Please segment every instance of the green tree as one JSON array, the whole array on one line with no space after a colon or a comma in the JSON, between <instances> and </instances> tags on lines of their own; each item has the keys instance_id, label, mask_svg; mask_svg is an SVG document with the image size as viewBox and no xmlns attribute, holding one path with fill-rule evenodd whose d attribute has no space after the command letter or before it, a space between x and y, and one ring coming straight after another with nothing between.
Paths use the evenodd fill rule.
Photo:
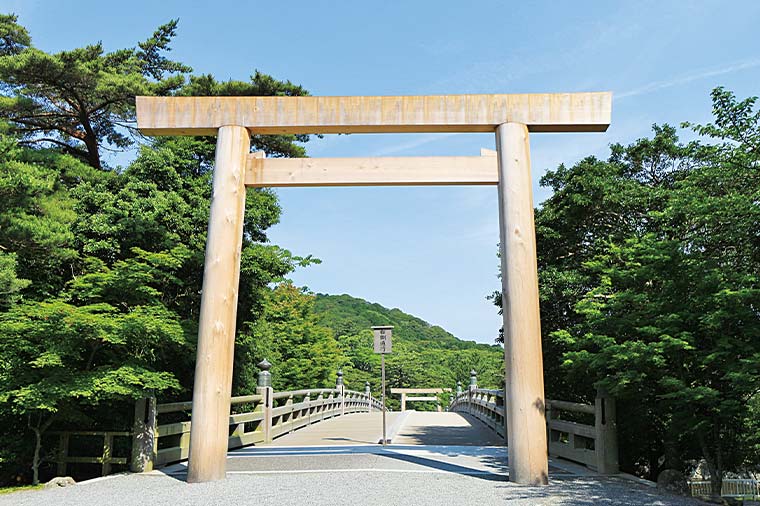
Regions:
<instances>
[{"instance_id":1,"label":"green tree","mask_svg":"<svg viewBox=\"0 0 760 506\"><path fill-rule=\"evenodd\" d=\"M18 297L18 292L29 285L29 281L17 278L17 268L16 255L7 253L0 251L0 310L6 309L16 301Z\"/></svg>"},{"instance_id":2,"label":"green tree","mask_svg":"<svg viewBox=\"0 0 760 506\"><path fill-rule=\"evenodd\" d=\"M57 294L72 275L80 270L81 257L74 244L75 240L71 228L76 216L74 209L75 201L71 194L73 188L86 181L110 179L107 174L98 172L71 157L48 150L33 150L20 147L14 137L0 134L0 198L4 204L0 213L0 250L14 254L18 277L30 281L19 294L34 300Z\"/></svg>"},{"instance_id":3,"label":"green tree","mask_svg":"<svg viewBox=\"0 0 760 506\"><path fill-rule=\"evenodd\" d=\"M0 80L3 84L3 95L0 99L0 114L9 121L15 134L28 144L51 144L97 168L102 166L102 149L125 148L133 143L131 133L134 129L134 96L139 95L164 95L181 87L185 81L183 74L192 70L185 65L167 59L164 55L176 30L177 19L157 28L151 37L134 48L122 49L108 53L104 51L102 43L52 54L34 48L25 29L16 23L16 16L0 16L0 35L4 35L0 49Z\"/></svg>"},{"instance_id":4,"label":"green tree","mask_svg":"<svg viewBox=\"0 0 760 506\"><path fill-rule=\"evenodd\" d=\"M273 385L276 390L287 390L309 388L333 387L337 370L343 361L338 345L329 329L318 324L312 310L315 296L306 293L289 282L283 282L265 296L262 317L250 326L249 332L238 344L236 352L236 367L242 372L237 377L243 380L246 375L251 377L245 383L253 388L256 384L253 378L256 372L253 366L265 358L273 364L272 369Z\"/></svg>"},{"instance_id":5,"label":"green tree","mask_svg":"<svg viewBox=\"0 0 760 506\"><path fill-rule=\"evenodd\" d=\"M43 434L52 424L86 420L83 405L143 397L149 393L181 388L174 374L156 369L161 356L170 357L185 347L184 335L177 317L161 304L161 293L153 287L156 270L177 268L185 251L177 250L165 253L136 252L138 258L119 262L111 269L98 262L91 262L92 271L71 282L65 296L59 299L16 305L0 316L0 412L25 418L36 439L32 459L33 483L38 483Z\"/></svg>"},{"instance_id":6,"label":"green tree","mask_svg":"<svg viewBox=\"0 0 760 506\"><path fill-rule=\"evenodd\" d=\"M196 340L214 148L214 138L161 138L141 146L134 161L119 171L103 170L103 149L124 150L132 144L135 94L203 93L215 94L306 94L302 88L257 72L248 84L235 81L219 83L209 76L187 78L188 67L165 59L177 22L160 27L152 38L134 48L105 53L100 44L49 55L36 49L15 16L0 16L0 196L4 205L0 209L0 320L6 345L2 351L0 421L7 429L0 437L0 480L29 462L38 468L41 448L27 437L28 425L41 437L46 427L120 427L131 415L131 405L125 400L154 390L165 399L186 398L192 390ZM297 266L313 262L268 242L266 230L278 221L281 211L274 192L256 189L247 193L239 295L238 346L244 347L248 329L261 317L270 288ZM254 137L254 149L266 149L270 156L303 156L306 137ZM256 380L245 372L253 366L242 362L235 370L235 389L251 389ZM61 364L36 362L45 347L61 355ZM49 404L26 402L28 389L37 389ZM67 324L49 328L52 320ZM68 325L84 329L78 334Z\"/></svg>"}]
</instances>

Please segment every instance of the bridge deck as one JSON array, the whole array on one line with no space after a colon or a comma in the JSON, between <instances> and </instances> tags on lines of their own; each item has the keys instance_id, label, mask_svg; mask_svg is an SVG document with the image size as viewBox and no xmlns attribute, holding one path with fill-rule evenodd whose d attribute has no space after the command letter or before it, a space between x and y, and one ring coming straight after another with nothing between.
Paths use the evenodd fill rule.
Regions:
<instances>
[{"instance_id":1,"label":"bridge deck","mask_svg":"<svg viewBox=\"0 0 760 506\"><path fill-rule=\"evenodd\" d=\"M503 440L480 421L467 414L406 411L402 413L394 412L387 413L388 436L394 444L411 445L447 445L496 446L504 444ZM377 444L382 438L382 421L380 412L347 415L315 424L274 440L271 446L347 445L368 444Z\"/></svg>"},{"instance_id":2,"label":"bridge deck","mask_svg":"<svg viewBox=\"0 0 760 506\"><path fill-rule=\"evenodd\" d=\"M450 412L439 413L433 412L414 412L410 413L392 440L394 444L407 445L429 445L504 446L504 440L482 422L467 414Z\"/></svg>"},{"instance_id":3,"label":"bridge deck","mask_svg":"<svg viewBox=\"0 0 760 506\"><path fill-rule=\"evenodd\" d=\"M382 437L382 415L380 411L371 413L359 413L346 415L317 423L276 439L272 442L270 446L293 446L378 444ZM390 428L398 420L400 413L391 411L387 416L387 423Z\"/></svg>"}]
</instances>

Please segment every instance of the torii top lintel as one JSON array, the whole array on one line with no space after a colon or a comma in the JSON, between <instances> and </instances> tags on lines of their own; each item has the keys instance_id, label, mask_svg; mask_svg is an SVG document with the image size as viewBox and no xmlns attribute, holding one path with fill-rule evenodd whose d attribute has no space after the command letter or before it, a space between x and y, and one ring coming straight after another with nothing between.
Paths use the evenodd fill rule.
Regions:
<instances>
[{"instance_id":1,"label":"torii top lintel","mask_svg":"<svg viewBox=\"0 0 760 506\"><path fill-rule=\"evenodd\" d=\"M138 127L145 135L216 135L218 128L227 125L244 126L253 133L266 134L355 133L489 132L493 132L498 125L510 122L525 124L531 132L605 132L610 123L612 96L611 92L584 92L578 93L404 96L283 97L136 97Z\"/></svg>"}]
</instances>

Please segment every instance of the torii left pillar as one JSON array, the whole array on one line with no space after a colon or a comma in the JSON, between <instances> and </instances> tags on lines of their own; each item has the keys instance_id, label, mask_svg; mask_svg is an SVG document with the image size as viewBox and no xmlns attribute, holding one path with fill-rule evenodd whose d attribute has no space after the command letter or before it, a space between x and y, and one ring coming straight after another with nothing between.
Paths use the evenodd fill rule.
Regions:
<instances>
[{"instance_id":1,"label":"torii left pillar","mask_svg":"<svg viewBox=\"0 0 760 506\"><path fill-rule=\"evenodd\" d=\"M191 427L188 482L206 482L225 478L235 333L240 266L246 193L245 184L246 159L250 149L250 133L246 128L239 126L222 126L218 130L214 172L203 280L193 399L193 413Z\"/></svg>"}]
</instances>

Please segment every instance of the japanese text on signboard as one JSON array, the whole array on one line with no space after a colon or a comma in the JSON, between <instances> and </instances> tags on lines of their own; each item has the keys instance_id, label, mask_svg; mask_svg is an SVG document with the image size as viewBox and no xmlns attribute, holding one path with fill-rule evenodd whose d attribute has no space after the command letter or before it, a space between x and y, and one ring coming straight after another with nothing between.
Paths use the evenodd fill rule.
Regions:
<instances>
[{"instance_id":1,"label":"japanese text on signboard","mask_svg":"<svg viewBox=\"0 0 760 506\"><path fill-rule=\"evenodd\" d=\"M392 330L389 328L373 328L374 336L374 352L384 354L392 352Z\"/></svg>"}]
</instances>

